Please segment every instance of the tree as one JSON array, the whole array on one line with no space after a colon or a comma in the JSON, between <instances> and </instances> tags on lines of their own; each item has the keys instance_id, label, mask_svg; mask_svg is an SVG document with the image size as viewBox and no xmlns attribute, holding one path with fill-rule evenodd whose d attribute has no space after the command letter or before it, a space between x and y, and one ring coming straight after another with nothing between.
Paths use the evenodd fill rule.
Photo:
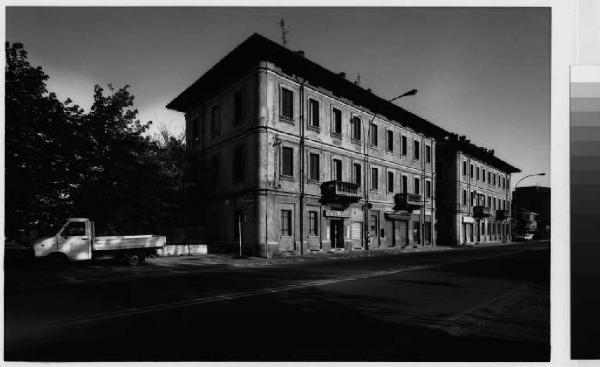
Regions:
<instances>
[{"instance_id":1,"label":"tree","mask_svg":"<svg viewBox=\"0 0 600 367\"><path fill-rule=\"evenodd\" d=\"M94 88L94 100L89 112L85 113L70 101L60 102L54 93L49 93L46 86L47 76L40 67L35 68L30 65L22 45L6 43L6 235L11 239L23 239L31 229L46 232L54 230L69 216L88 217L96 221L96 228L101 234L166 233L171 227L185 224L185 211L193 201L188 199L194 188L188 181L189 163L183 137L176 137L163 130L157 139L146 135L151 122L143 124L137 118L138 111L134 108L134 97L129 91L129 86L117 89L108 84L108 94L98 84Z\"/></svg>"},{"instance_id":2,"label":"tree","mask_svg":"<svg viewBox=\"0 0 600 367\"><path fill-rule=\"evenodd\" d=\"M6 193L5 197L6 235L12 238L26 238L29 230L44 230L55 226L64 217L68 215L72 200L69 193L78 182L78 176L74 167L80 164L80 160L76 153L77 138L68 138L75 129L82 110L68 100L61 104L54 93L48 93L46 86L47 76L40 67L32 67L22 44L6 42L5 47L6 58L5 75L5 104L6 108L5 147L6 164L5 171Z\"/></svg>"}]
</instances>

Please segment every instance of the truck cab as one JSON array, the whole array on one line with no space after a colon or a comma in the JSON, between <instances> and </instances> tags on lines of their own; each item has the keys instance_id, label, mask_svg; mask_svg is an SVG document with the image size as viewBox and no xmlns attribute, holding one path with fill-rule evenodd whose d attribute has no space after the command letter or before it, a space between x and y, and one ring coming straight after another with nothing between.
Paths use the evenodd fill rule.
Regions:
<instances>
[{"instance_id":1,"label":"truck cab","mask_svg":"<svg viewBox=\"0 0 600 367\"><path fill-rule=\"evenodd\" d=\"M55 257L62 256L69 260L90 260L92 257L92 223L86 218L70 218L61 228L55 236L37 241L33 246L34 252L36 257L41 257L51 255Z\"/></svg>"}]
</instances>

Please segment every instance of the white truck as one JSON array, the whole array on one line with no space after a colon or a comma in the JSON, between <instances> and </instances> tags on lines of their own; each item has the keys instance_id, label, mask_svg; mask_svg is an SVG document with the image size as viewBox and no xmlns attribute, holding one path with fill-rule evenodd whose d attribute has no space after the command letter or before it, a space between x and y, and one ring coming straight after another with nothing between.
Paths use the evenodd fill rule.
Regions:
<instances>
[{"instance_id":1,"label":"white truck","mask_svg":"<svg viewBox=\"0 0 600 367\"><path fill-rule=\"evenodd\" d=\"M122 236L109 236L95 237L94 223L86 218L69 218L55 236L36 241L33 245L35 257L44 257L56 263L62 263L70 260L75 261L88 260L109 257L124 259L128 265L137 265L143 263L148 255L155 254L157 249L163 248L166 242L166 236L148 235Z\"/></svg>"}]
</instances>

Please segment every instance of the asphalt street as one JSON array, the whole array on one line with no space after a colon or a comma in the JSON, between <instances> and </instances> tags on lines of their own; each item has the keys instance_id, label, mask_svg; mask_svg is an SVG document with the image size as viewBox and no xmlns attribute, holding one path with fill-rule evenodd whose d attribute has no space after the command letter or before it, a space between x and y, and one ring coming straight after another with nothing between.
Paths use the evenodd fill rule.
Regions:
<instances>
[{"instance_id":1,"label":"asphalt street","mask_svg":"<svg viewBox=\"0 0 600 367\"><path fill-rule=\"evenodd\" d=\"M354 258L319 259L312 261L261 262L248 259L225 262L194 258L153 259L140 267L126 267L107 262L70 265L61 269L40 268L34 264L7 269L5 275L5 359L33 361L415 361L548 361L550 355L549 336L549 246L548 242L451 251L405 254L379 254Z\"/></svg>"}]
</instances>

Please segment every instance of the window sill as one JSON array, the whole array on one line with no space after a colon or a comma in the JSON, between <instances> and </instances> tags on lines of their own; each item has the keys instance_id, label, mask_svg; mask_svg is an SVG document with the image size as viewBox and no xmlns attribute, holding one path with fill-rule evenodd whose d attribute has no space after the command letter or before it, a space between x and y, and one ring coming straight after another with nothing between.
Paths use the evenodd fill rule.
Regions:
<instances>
[{"instance_id":1,"label":"window sill","mask_svg":"<svg viewBox=\"0 0 600 367\"><path fill-rule=\"evenodd\" d=\"M295 124L293 118L286 117L284 116L280 116L280 122L283 122L288 124L293 125Z\"/></svg>"},{"instance_id":2,"label":"window sill","mask_svg":"<svg viewBox=\"0 0 600 367\"><path fill-rule=\"evenodd\" d=\"M306 180L308 181L306 182L314 184L319 184L320 182L320 180L312 179L310 178Z\"/></svg>"},{"instance_id":3,"label":"window sill","mask_svg":"<svg viewBox=\"0 0 600 367\"><path fill-rule=\"evenodd\" d=\"M280 177L281 179L289 181L294 181L294 176L283 175L283 173Z\"/></svg>"},{"instance_id":4,"label":"window sill","mask_svg":"<svg viewBox=\"0 0 600 367\"><path fill-rule=\"evenodd\" d=\"M340 133L332 132L329 134L333 137L341 140L342 138L342 134Z\"/></svg>"},{"instance_id":5,"label":"window sill","mask_svg":"<svg viewBox=\"0 0 600 367\"><path fill-rule=\"evenodd\" d=\"M356 145L362 145L362 141L359 139L357 139L351 138L351 142Z\"/></svg>"},{"instance_id":6,"label":"window sill","mask_svg":"<svg viewBox=\"0 0 600 367\"><path fill-rule=\"evenodd\" d=\"M308 130L314 131L320 133L320 127L318 126L314 126L309 124L307 127L307 131Z\"/></svg>"}]
</instances>

